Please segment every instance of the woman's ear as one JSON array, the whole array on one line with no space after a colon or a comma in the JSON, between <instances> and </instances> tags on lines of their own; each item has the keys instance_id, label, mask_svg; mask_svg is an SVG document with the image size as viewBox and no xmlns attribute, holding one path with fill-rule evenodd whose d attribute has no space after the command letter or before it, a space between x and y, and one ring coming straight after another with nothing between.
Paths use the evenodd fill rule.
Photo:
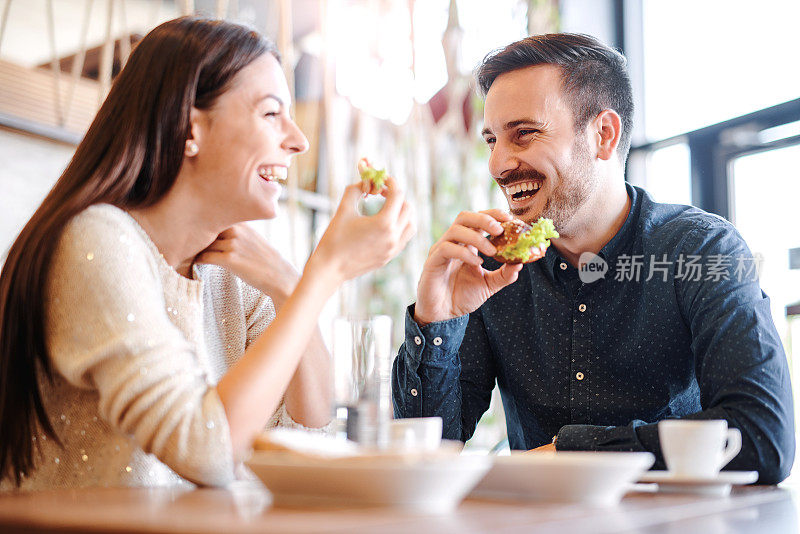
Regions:
<instances>
[{"instance_id":1,"label":"woman's ear","mask_svg":"<svg viewBox=\"0 0 800 534\"><path fill-rule=\"evenodd\" d=\"M621 138L622 128L620 116L613 109L605 109L598 114L593 123L595 129L597 154L600 159L605 160L611 159L615 154Z\"/></svg>"},{"instance_id":2,"label":"woman's ear","mask_svg":"<svg viewBox=\"0 0 800 534\"><path fill-rule=\"evenodd\" d=\"M201 123L203 118L202 112L194 107L192 107L190 111L189 130L185 145L184 155L187 157L192 157L197 156L201 149L203 136L203 128Z\"/></svg>"}]
</instances>

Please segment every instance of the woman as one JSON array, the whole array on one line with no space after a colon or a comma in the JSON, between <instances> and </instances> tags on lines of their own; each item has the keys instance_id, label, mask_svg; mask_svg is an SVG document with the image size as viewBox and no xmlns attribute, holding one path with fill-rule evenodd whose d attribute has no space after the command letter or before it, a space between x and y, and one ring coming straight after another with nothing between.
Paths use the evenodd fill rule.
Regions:
<instances>
[{"instance_id":1,"label":"woman","mask_svg":"<svg viewBox=\"0 0 800 534\"><path fill-rule=\"evenodd\" d=\"M390 181L383 209L372 217L359 216L354 207L361 192L358 184L348 187L330 224L300 275L241 221L275 217L280 189L276 180L285 178L291 157L306 150L308 142L289 116L290 95L274 46L252 30L224 22L185 17L162 24L139 42L66 170L10 249L0 280L0 473L5 485L32 488L101 485L151 485L186 481L221 486L234 478L235 465L248 450L253 437L273 419L289 425L322 427L329 421L328 358L315 326L322 306L343 282L383 265L401 250L414 232L406 202Z\"/></svg>"}]
</instances>

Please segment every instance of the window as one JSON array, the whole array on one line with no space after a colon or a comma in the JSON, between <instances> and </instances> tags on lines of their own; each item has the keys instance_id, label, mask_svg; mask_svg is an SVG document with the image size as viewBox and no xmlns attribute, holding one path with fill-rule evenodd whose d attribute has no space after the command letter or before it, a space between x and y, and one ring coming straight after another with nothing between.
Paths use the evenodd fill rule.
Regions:
<instances>
[{"instance_id":1,"label":"window","mask_svg":"<svg viewBox=\"0 0 800 534\"><path fill-rule=\"evenodd\" d=\"M690 153L688 145L684 142L680 142L648 152L646 164L645 182L644 187L653 197L656 201L665 203L686 204L692 204Z\"/></svg>"},{"instance_id":2,"label":"window","mask_svg":"<svg viewBox=\"0 0 800 534\"><path fill-rule=\"evenodd\" d=\"M700 2L693 0L645 0L642 6L645 136L652 141L666 138L796 98L800 84L800 70L797 66L797 29L800 25L800 2L780 0L704 0Z\"/></svg>"},{"instance_id":3,"label":"window","mask_svg":"<svg viewBox=\"0 0 800 534\"><path fill-rule=\"evenodd\" d=\"M760 280L762 288L770 298L773 318L786 346L788 328L785 314L786 306L800 302L800 270L790 270L789 249L800 247L800 233L796 232L800 198L800 145L786 147L745 155L732 160L730 167L732 187L732 202L734 223L748 244L754 256L761 258ZM800 355L800 351L796 351L795 359Z\"/></svg>"}]
</instances>

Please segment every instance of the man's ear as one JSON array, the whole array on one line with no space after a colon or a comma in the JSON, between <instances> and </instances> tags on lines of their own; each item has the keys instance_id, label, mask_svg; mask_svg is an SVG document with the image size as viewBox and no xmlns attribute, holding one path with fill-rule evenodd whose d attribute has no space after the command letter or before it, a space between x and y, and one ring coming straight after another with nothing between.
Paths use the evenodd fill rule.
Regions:
<instances>
[{"instance_id":1,"label":"man's ear","mask_svg":"<svg viewBox=\"0 0 800 534\"><path fill-rule=\"evenodd\" d=\"M598 157L603 160L608 160L614 157L621 138L622 128L620 116L613 109L605 109L599 113L592 123L596 142L596 148Z\"/></svg>"}]
</instances>

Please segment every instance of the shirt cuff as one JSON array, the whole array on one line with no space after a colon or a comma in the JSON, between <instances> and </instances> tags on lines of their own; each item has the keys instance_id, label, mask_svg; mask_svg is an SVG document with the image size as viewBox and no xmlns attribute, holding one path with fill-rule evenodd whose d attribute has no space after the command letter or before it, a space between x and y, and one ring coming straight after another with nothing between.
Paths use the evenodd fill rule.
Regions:
<instances>
[{"instance_id":1,"label":"shirt cuff","mask_svg":"<svg viewBox=\"0 0 800 534\"><path fill-rule=\"evenodd\" d=\"M562 451L644 451L645 449L639 441L636 435L635 429L632 425L624 426L571 425L565 425L558 432L555 445L557 450Z\"/></svg>"},{"instance_id":2,"label":"shirt cuff","mask_svg":"<svg viewBox=\"0 0 800 534\"><path fill-rule=\"evenodd\" d=\"M449 363L453 356L458 352L466 331L469 315L465 315L442 321L433 322L421 327L414 319L414 303L407 308L405 320L405 344L408 355L418 364L423 360L423 354L426 363Z\"/></svg>"}]
</instances>

